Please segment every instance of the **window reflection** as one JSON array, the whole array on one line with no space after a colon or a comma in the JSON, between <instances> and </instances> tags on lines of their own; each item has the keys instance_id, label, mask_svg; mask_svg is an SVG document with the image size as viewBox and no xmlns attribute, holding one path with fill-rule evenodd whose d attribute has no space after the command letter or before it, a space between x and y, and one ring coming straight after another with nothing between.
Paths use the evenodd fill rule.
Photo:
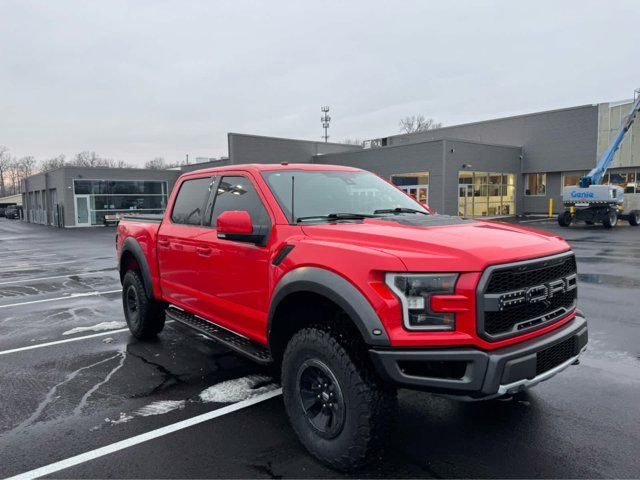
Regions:
<instances>
[{"instance_id":1,"label":"window reflection","mask_svg":"<svg viewBox=\"0 0 640 480\"><path fill-rule=\"evenodd\" d=\"M105 215L110 215L116 213L123 213L135 211L135 213L163 213L166 207L168 194L166 181L139 181L117 180L83 180L77 179L73 181L74 196L85 195L89 197L89 216L93 225L103 224Z\"/></svg>"}]
</instances>

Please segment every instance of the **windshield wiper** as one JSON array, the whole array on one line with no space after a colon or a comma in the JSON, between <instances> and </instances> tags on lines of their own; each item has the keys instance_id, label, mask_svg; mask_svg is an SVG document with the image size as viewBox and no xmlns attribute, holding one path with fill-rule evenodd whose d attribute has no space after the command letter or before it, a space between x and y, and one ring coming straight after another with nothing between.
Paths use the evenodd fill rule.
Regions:
<instances>
[{"instance_id":1,"label":"windshield wiper","mask_svg":"<svg viewBox=\"0 0 640 480\"><path fill-rule=\"evenodd\" d=\"M418 213L426 215L429 215L429 213L425 211L409 208L399 207L395 207L397 208L389 209L379 209L374 211L374 214L383 214L390 213L394 214L405 213Z\"/></svg>"},{"instance_id":2,"label":"windshield wiper","mask_svg":"<svg viewBox=\"0 0 640 480\"><path fill-rule=\"evenodd\" d=\"M333 213L325 215L319 215L300 217L296 219L296 223L297 222L308 220L358 220L368 218L372 218L376 216L371 214L353 213Z\"/></svg>"}]
</instances>

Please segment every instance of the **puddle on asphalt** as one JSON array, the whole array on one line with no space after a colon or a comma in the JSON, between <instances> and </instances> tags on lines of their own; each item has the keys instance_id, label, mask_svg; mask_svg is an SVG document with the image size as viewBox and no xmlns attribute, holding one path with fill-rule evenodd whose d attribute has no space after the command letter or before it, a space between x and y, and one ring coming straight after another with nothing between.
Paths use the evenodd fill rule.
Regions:
<instances>
[{"instance_id":1,"label":"puddle on asphalt","mask_svg":"<svg viewBox=\"0 0 640 480\"><path fill-rule=\"evenodd\" d=\"M640 280L622 276L603 274L578 273L578 277L579 281L584 283L605 285L610 286L626 288L640 288Z\"/></svg>"}]
</instances>

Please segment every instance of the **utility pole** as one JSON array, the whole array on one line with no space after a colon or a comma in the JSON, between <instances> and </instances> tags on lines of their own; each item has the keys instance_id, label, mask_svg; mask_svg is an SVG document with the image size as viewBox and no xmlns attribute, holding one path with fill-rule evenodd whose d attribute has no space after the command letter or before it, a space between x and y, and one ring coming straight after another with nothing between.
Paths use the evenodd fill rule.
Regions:
<instances>
[{"instance_id":1,"label":"utility pole","mask_svg":"<svg viewBox=\"0 0 640 480\"><path fill-rule=\"evenodd\" d=\"M323 115L321 118L322 125L324 129L324 134L325 135L320 138L324 138L325 143L327 142L329 137L328 134L328 129L330 125L330 122L331 118L328 114L330 107L328 106L324 106L320 108L323 113Z\"/></svg>"}]
</instances>

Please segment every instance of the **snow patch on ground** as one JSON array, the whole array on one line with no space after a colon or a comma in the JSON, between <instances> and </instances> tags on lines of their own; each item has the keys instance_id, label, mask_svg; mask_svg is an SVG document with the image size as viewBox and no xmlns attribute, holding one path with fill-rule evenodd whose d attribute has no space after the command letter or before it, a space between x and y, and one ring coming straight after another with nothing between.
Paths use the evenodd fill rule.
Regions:
<instances>
[{"instance_id":1,"label":"snow patch on ground","mask_svg":"<svg viewBox=\"0 0 640 480\"><path fill-rule=\"evenodd\" d=\"M122 328L126 327L126 322L111 321L113 322L103 322L92 326L80 327L76 327L70 330L63 332L62 336L63 335L70 335L90 331L96 332L113 330Z\"/></svg>"},{"instance_id":2,"label":"snow patch on ground","mask_svg":"<svg viewBox=\"0 0 640 480\"><path fill-rule=\"evenodd\" d=\"M133 419L134 417L123 412L120 414L119 418L115 419L105 418L105 422L112 424L117 424L126 423Z\"/></svg>"},{"instance_id":3,"label":"snow patch on ground","mask_svg":"<svg viewBox=\"0 0 640 480\"><path fill-rule=\"evenodd\" d=\"M184 400L167 400L163 401L158 401L145 406L136 411L135 415L144 417L164 414L177 409L181 409L185 407L186 401Z\"/></svg>"},{"instance_id":4,"label":"snow patch on ground","mask_svg":"<svg viewBox=\"0 0 640 480\"><path fill-rule=\"evenodd\" d=\"M271 383L271 377L261 375L250 375L248 376L222 382L212 386L201 392L199 396L201 401L207 403L215 402L216 403L234 403L263 394L278 388L277 384Z\"/></svg>"},{"instance_id":5,"label":"snow patch on ground","mask_svg":"<svg viewBox=\"0 0 640 480\"><path fill-rule=\"evenodd\" d=\"M208 403L234 403L254 397L277 389L279 386L273 383L270 377L263 375L251 375L222 382L212 386L202 391L199 395L200 402ZM188 400L163 400L154 402L144 406L129 414L125 413L120 413L120 417L115 419L106 418L105 422L112 425L126 423L135 418L152 416L165 414L175 410L184 409L188 401L192 403L195 399Z\"/></svg>"}]
</instances>

